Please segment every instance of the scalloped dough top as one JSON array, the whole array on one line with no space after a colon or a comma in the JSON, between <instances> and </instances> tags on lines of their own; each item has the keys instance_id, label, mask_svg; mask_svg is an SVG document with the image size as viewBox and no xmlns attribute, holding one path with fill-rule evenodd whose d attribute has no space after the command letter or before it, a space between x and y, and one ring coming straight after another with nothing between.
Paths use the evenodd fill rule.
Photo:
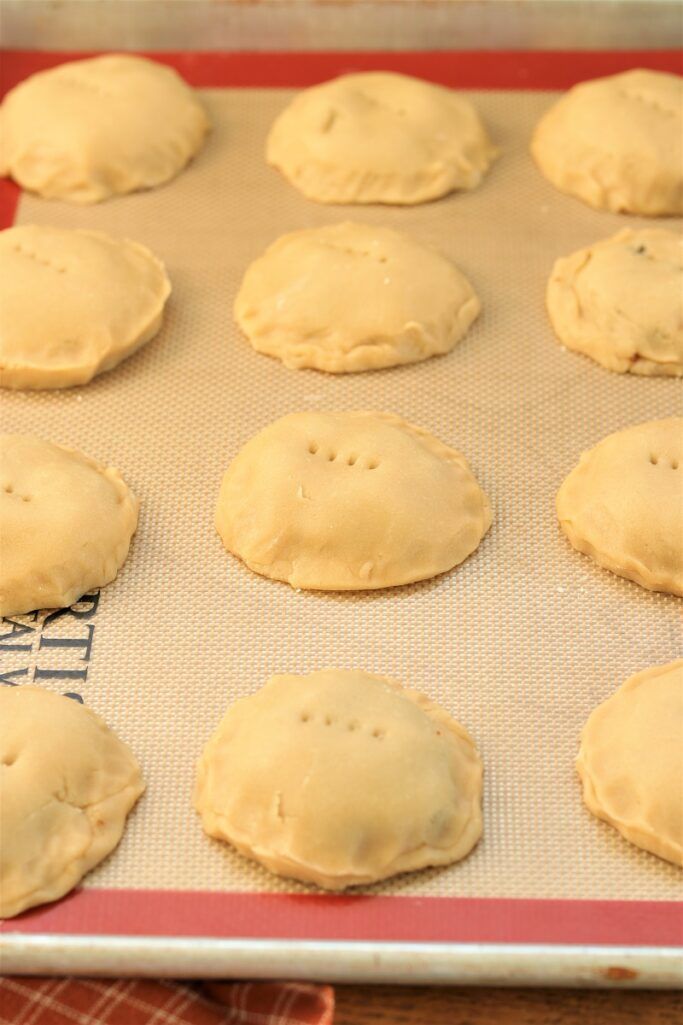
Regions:
<instances>
[{"instance_id":1,"label":"scalloped dough top","mask_svg":"<svg viewBox=\"0 0 683 1025\"><path fill-rule=\"evenodd\" d=\"M557 336L564 345L591 357L609 370L644 375L683 376L683 239L677 233L661 229L624 230L616 235L556 261L547 289L547 308Z\"/></svg>"},{"instance_id":2,"label":"scalloped dough top","mask_svg":"<svg viewBox=\"0 0 683 1025\"><path fill-rule=\"evenodd\" d=\"M123 833L127 814L145 789L138 764L130 749L89 709L72 699L34 686L0 687L0 917L11 917L28 908L61 898L116 847Z\"/></svg>"},{"instance_id":3,"label":"scalloped dough top","mask_svg":"<svg viewBox=\"0 0 683 1025\"><path fill-rule=\"evenodd\" d=\"M401 872L454 862L467 855L481 835L482 765L473 740L461 725L427 698L388 679L357 670L328 669L303 676L274 676L254 695L233 703L205 748L198 765L195 804L208 835L228 841L275 873L333 889L373 882Z\"/></svg>"},{"instance_id":4,"label":"scalloped dough top","mask_svg":"<svg viewBox=\"0 0 683 1025\"><path fill-rule=\"evenodd\" d=\"M116 470L104 466L81 453L32 436L0 435L0 616L18 615L38 609L70 606L89 590L104 586L113 580L127 556L131 538L137 526L138 502Z\"/></svg>"},{"instance_id":5,"label":"scalloped dough top","mask_svg":"<svg viewBox=\"0 0 683 1025\"><path fill-rule=\"evenodd\" d=\"M117 240L99 232L22 225L0 232L0 387L24 389L60 388L87 383L98 373L112 368L158 333L170 287L163 264L144 246L127 240Z\"/></svg>"},{"instance_id":6,"label":"scalloped dough top","mask_svg":"<svg viewBox=\"0 0 683 1025\"><path fill-rule=\"evenodd\" d=\"M583 453L578 464L564 481L557 495L557 513L563 530L575 548L591 556L600 565L653 591L667 591L683 597L683 418L672 418L637 425L608 436L592 449Z\"/></svg>"},{"instance_id":7,"label":"scalloped dough top","mask_svg":"<svg viewBox=\"0 0 683 1025\"><path fill-rule=\"evenodd\" d=\"M289 415L269 425L244 446L223 476L216 514L216 525L226 548L256 572L299 588L325 590L362 590L395 586L432 577L456 566L476 549L491 523L490 505L463 457L423 430L391 414L371 412L306 412Z\"/></svg>"},{"instance_id":8,"label":"scalloped dough top","mask_svg":"<svg viewBox=\"0 0 683 1025\"><path fill-rule=\"evenodd\" d=\"M616 693L592 712L583 731L577 765L583 784L584 801L592 813L616 827L623 836L634 844L683 868L683 659L672 663L653 667L635 675L623 684Z\"/></svg>"},{"instance_id":9,"label":"scalloped dough top","mask_svg":"<svg viewBox=\"0 0 683 1025\"><path fill-rule=\"evenodd\" d=\"M584 82L572 88L554 104L537 125L531 144L532 155L543 174L559 189L575 196L595 208L653 216L683 214L683 80L680 76L649 70L635 69L617 75Z\"/></svg>"},{"instance_id":10,"label":"scalloped dough top","mask_svg":"<svg viewBox=\"0 0 683 1025\"><path fill-rule=\"evenodd\" d=\"M31 76L8 93L0 108L0 174L10 176L22 187L46 197L80 203L95 203L116 195L157 186L173 178L200 148L209 129L207 114L195 93L173 69L151 60L125 54L112 54L63 64Z\"/></svg>"},{"instance_id":11,"label":"scalloped dough top","mask_svg":"<svg viewBox=\"0 0 683 1025\"><path fill-rule=\"evenodd\" d=\"M276 167L308 198L325 203L370 203L415 204L435 199L457 189L475 189L497 154L473 106L452 90L407 76L380 71L346 75L300 92L275 121L267 138L267 162Z\"/></svg>"},{"instance_id":12,"label":"scalloped dough top","mask_svg":"<svg viewBox=\"0 0 683 1025\"><path fill-rule=\"evenodd\" d=\"M479 313L480 303L468 281L448 259L393 230L346 222L292 233L280 238L247 270L235 303L236 320L256 350L279 358L289 367L309 367L335 373L369 370L414 362L452 350Z\"/></svg>"}]
</instances>

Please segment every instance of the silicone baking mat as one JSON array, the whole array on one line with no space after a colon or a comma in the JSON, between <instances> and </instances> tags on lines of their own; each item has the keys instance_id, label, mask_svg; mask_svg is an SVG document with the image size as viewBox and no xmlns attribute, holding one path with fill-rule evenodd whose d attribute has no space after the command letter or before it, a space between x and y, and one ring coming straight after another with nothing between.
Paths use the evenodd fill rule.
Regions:
<instances>
[{"instance_id":1,"label":"silicone baking mat","mask_svg":"<svg viewBox=\"0 0 683 1025\"><path fill-rule=\"evenodd\" d=\"M536 170L527 150L533 125L562 88L577 80L639 64L675 69L674 54L469 54L426 55L162 55L203 91L214 131L189 169L166 187L88 207L45 201L2 185L6 221L98 229L144 242L165 261L174 287L163 329L142 351L86 387L59 392L2 394L3 430L41 434L119 468L142 502L139 530L118 581L63 614L35 614L2 624L0 667L5 684L35 683L80 696L112 725L140 757L148 786L115 853L69 899L5 923L6 933L222 936L671 944L681 939L680 875L674 867L631 846L585 810L573 764L581 728L590 711L632 673L681 655L680 602L613 576L572 550L557 528L554 493L583 450L620 427L681 412L681 382L612 374L557 345L544 310L544 287L555 258L644 220L595 211L553 189ZM466 725L478 743L485 763L484 838L466 860L448 868L403 876L349 898L314 895L308 888L275 877L203 834L191 803L195 759L230 701L253 692L274 672L304 672L329 665L361 667L395 677L431 695ZM454 572L410 587L358 594L300 593L252 574L224 551L212 523L220 476L242 444L270 421L296 409L389 410L422 425L466 455L493 505L494 524L477 552ZM483 303L483 314L451 355L399 369L341 377L293 370L254 352L232 322L232 303L244 270L280 233L349 219L398 228L449 256L469 276ZM413 208L322 206L306 200L263 161L267 128L297 87L360 67L394 68L467 89L502 153L479 189ZM67 55L13 54L4 60L7 84Z\"/></svg>"}]
</instances>

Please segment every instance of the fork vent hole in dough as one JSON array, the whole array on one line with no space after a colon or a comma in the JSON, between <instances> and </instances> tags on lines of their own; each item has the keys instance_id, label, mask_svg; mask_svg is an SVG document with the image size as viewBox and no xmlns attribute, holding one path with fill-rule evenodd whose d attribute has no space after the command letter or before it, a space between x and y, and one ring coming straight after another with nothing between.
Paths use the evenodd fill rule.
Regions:
<instances>
[{"instance_id":1,"label":"fork vent hole in dough","mask_svg":"<svg viewBox=\"0 0 683 1025\"><path fill-rule=\"evenodd\" d=\"M616 75L581 83L570 90L554 104L537 125L532 139L531 152L540 170L556 188L577 197L594 208L652 216L683 214L683 80L680 76L649 70L635 69Z\"/></svg>"},{"instance_id":2,"label":"fork vent hole in dough","mask_svg":"<svg viewBox=\"0 0 683 1025\"><path fill-rule=\"evenodd\" d=\"M126 558L137 523L138 503L116 469L108 468L79 452L31 436L0 435L0 479L10 480L0 494L0 616L20 615L39 609L70 606L88 591L104 586L113 580Z\"/></svg>"},{"instance_id":3,"label":"fork vent hole in dough","mask_svg":"<svg viewBox=\"0 0 683 1025\"><path fill-rule=\"evenodd\" d=\"M379 71L342 76L300 92L274 122L267 139L266 156L268 163L275 167L308 198L323 203L360 203L417 204L438 198L456 189L475 189L497 154L473 105L452 90L404 75Z\"/></svg>"},{"instance_id":4,"label":"fork vent hole in dough","mask_svg":"<svg viewBox=\"0 0 683 1025\"><path fill-rule=\"evenodd\" d=\"M577 768L583 784L584 801L592 813L612 825L630 842L683 868L683 660L645 670L626 681L612 696L593 711L583 730Z\"/></svg>"},{"instance_id":5,"label":"fork vent hole in dough","mask_svg":"<svg viewBox=\"0 0 683 1025\"><path fill-rule=\"evenodd\" d=\"M370 412L325 413L309 412L289 415L268 426L243 447L225 473L218 498L216 526L225 547L258 574L290 583L291 587L316 590L366 590L400 585L432 577L458 565L476 549L491 523L490 505L463 457L420 428L390 414ZM348 466L347 452L358 454L353 467ZM321 457L310 454L312 436Z\"/></svg>"},{"instance_id":6,"label":"fork vent hole in dough","mask_svg":"<svg viewBox=\"0 0 683 1025\"><path fill-rule=\"evenodd\" d=\"M363 372L416 362L451 351L463 337L480 312L480 302L468 280L450 260L405 235L387 228L347 222L299 231L280 237L247 269L234 304L235 320L256 351L279 359L289 368L310 368L331 373Z\"/></svg>"},{"instance_id":7,"label":"fork vent hole in dough","mask_svg":"<svg viewBox=\"0 0 683 1025\"><path fill-rule=\"evenodd\" d=\"M665 456L663 460L662 459L663 464L669 466L673 470L677 470L679 466L679 462L675 459L667 460ZM660 457L654 454L650 456L650 461L652 465L659 465L660 461Z\"/></svg>"},{"instance_id":8,"label":"fork vent hole in dough","mask_svg":"<svg viewBox=\"0 0 683 1025\"><path fill-rule=\"evenodd\" d=\"M174 70L151 60L127 54L112 54L68 63L34 74L8 92L0 108L0 131L3 139L0 174L10 176L23 188L49 198L84 204L98 202L115 195L155 187L175 177L199 150L210 127L206 112L195 94Z\"/></svg>"},{"instance_id":9,"label":"fork vent hole in dough","mask_svg":"<svg viewBox=\"0 0 683 1025\"><path fill-rule=\"evenodd\" d=\"M30 685L0 686L0 917L9 918L33 906L60 899L117 846L123 833L127 816L144 789L139 766L130 749L88 708L67 697Z\"/></svg>"},{"instance_id":10,"label":"fork vent hole in dough","mask_svg":"<svg viewBox=\"0 0 683 1025\"><path fill-rule=\"evenodd\" d=\"M559 341L568 348L585 354L610 371L650 376L658 375L683 376L683 240L676 232L650 228L638 230L626 229L613 236L556 261L546 291L548 313Z\"/></svg>"},{"instance_id":11,"label":"fork vent hole in dough","mask_svg":"<svg viewBox=\"0 0 683 1025\"><path fill-rule=\"evenodd\" d=\"M28 248L20 243L10 246L16 254L31 260L60 274L66 273L67 268L54 262L48 258L41 257L33 250Z\"/></svg>"},{"instance_id":12,"label":"fork vent hole in dough","mask_svg":"<svg viewBox=\"0 0 683 1025\"><path fill-rule=\"evenodd\" d=\"M19 389L53 389L85 384L98 374L113 368L158 333L171 287L163 264L143 245L127 240L118 240L99 232L23 225L0 231L0 387Z\"/></svg>"},{"instance_id":13,"label":"fork vent hole in dough","mask_svg":"<svg viewBox=\"0 0 683 1025\"><path fill-rule=\"evenodd\" d=\"M676 471L683 458L683 418L672 418L634 426L609 436L583 455L558 491L556 505L561 527L574 547L593 558L598 564L653 591L664 591L683 596L683 478Z\"/></svg>"},{"instance_id":14,"label":"fork vent hole in dough","mask_svg":"<svg viewBox=\"0 0 683 1025\"><path fill-rule=\"evenodd\" d=\"M258 692L233 704L206 745L198 764L194 802L207 835L226 841L274 873L334 890L377 881L402 872L455 862L466 856L481 836L482 763L473 740L461 725L426 697L389 679L357 670L328 669L303 676L281 675L272 677Z\"/></svg>"}]
</instances>

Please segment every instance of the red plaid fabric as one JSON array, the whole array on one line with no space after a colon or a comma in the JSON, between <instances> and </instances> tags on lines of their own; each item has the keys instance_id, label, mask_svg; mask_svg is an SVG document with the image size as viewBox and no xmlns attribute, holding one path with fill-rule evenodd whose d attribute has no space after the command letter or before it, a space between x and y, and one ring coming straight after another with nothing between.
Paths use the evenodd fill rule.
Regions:
<instances>
[{"instance_id":1,"label":"red plaid fabric","mask_svg":"<svg viewBox=\"0 0 683 1025\"><path fill-rule=\"evenodd\" d=\"M94 979L9 977L0 980L0 1025L333 1025L334 993L332 987L293 983L191 983L149 980L106 980Z\"/></svg>"}]
</instances>

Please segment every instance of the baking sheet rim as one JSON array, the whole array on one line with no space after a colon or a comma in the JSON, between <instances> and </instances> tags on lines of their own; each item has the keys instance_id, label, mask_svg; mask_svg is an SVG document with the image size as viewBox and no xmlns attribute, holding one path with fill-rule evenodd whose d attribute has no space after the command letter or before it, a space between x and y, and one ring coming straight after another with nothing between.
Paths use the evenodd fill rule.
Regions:
<instances>
[{"instance_id":1,"label":"baking sheet rim","mask_svg":"<svg viewBox=\"0 0 683 1025\"><path fill-rule=\"evenodd\" d=\"M78 975L207 978L260 978L289 977L331 983L374 983L411 984L563 986L606 988L654 988L683 989L683 951L676 947L636 947L581 945L444 943L394 943L367 941L327 941L180 939L136 937L33 935L8 934L0 943L0 960L4 974Z\"/></svg>"},{"instance_id":2,"label":"baking sheet rim","mask_svg":"<svg viewBox=\"0 0 683 1025\"><path fill-rule=\"evenodd\" d=\"M600 974L600 968L625 966L628 973L635 971L638 979L628 979L631 986L676 985L677 976L667 970L670 963L680 963L680 948L536 944L418 943L392 943L372 941L339 941L253 940L202 938L117 937L96 935L77 936L37 934L30 936L6 932L0 944L3 971L21 973L40 971L111 974L139 974L142 957L153 974L185 975L189 973L226 975L226 968L244 976L271 977L279 971L336 981L465 982L479 983L576 984L614 985L625 981L623 977ZM19 194L11 189L6 204L11 207ZM414 963L428 956L434 960L422 968ZM100 967L109 957L108 966Z\"/></svg>"}]
</instances>

